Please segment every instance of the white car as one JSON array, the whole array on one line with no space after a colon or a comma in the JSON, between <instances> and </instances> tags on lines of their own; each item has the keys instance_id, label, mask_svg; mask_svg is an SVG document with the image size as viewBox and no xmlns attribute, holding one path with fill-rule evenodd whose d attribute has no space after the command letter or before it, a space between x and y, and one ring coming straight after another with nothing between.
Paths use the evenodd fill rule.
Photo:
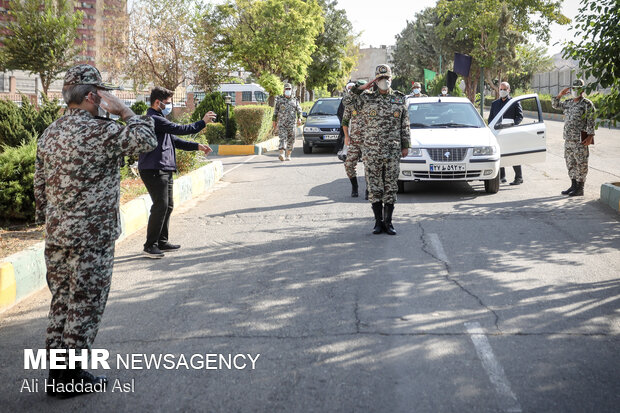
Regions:
<instances>
[{"instance_id":1,"label":"white car","mask_svg":"<svg viewBox=\"0 0 620 413\"><path fill-rule=\"evenodd\" d=\"M487 126L476 109L468 99L456 97L443 97L409 98L407 102L411 127L411 147L408 155L400 160L399 192L403 192L405 181L484 181L486 193L497 193L499 189L499 167L544 162L546 154L545 127L538 95L531 94L512 98ZM513 119L503 119L504 113L518 102L526 109L534 109L535 116L527 116L516 126Z\"/></svg>"}]
</instances>

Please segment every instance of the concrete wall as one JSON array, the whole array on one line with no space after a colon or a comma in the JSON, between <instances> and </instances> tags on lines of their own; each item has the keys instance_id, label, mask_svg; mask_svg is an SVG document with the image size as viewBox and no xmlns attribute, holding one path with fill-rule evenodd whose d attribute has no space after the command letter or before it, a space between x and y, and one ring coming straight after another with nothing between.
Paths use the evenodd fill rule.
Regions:
<instances>
[{"instance_id":1,"label":"concrete wall","mask_svg":"<svg viewBox=\"0 0 620 413\"><path fill-rule=\"evenodd\" d=\"M391 60L393 48L392 46L382 46L378 48L372 48L360 49L360 54L358 62L351 75L351 79L355 81L358 80L365 80L369 81L375 78L375 68L381 64L388 64Z\"/></svg>"}]
</instances>

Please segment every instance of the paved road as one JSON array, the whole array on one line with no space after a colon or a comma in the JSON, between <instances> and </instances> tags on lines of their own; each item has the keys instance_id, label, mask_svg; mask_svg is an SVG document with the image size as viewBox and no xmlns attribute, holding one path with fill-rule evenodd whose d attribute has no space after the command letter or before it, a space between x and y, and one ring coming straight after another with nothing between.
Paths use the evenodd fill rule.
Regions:
<instances>
[{"instance_id":1,"label":"paved road","mask_svg":"<svg viewBox=\"0 0 620 413\"><path fill-rule=\"evenodd\" d=\"M108 349L114 357L131 353L187 355L210 353L260 355L253 370L126 370L113 364L108 376L127 382L135 378L135 392L96 394L65 401L49 400L41 393L19 393L24 378L45 378L45 371L23 371L23 349L43 346L49 293L45 290L0 317L0 404L2 411L85 411L342 412L613 412L620 406L620 345L619 300L620 236L618 215L597 201L600 182L620 180L620 131L600 130L584 198L571 199L558 195L568 182L561 154L561 123L549 121L549 154L546 164L524 167L525 184L518 187L503 186L498 194L486 195L482 184L411 184L399 199L394 216L399 236L370 235L373 223L369 204L361 199L351 199L342 164L326 151L303 156L298 140L292 162L280 163L275 152L262 156L224 158L227 174L214 191L177 211L172 220L172 240L183 244L183 249L158 261L139 258L144 231L118 244L113 287L95 347Z\"/></svg>"}]
</instances>

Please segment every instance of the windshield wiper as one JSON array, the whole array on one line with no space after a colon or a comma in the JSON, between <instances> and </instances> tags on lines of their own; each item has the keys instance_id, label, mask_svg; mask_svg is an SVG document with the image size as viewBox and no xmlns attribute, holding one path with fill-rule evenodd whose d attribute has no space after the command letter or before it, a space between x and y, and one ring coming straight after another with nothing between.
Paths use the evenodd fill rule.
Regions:
<instances>
[{"instance_id":1,"label":"windshield wiper","mask_svg":"<svg viewBox=\"0 0 620 413\"><path fill-rule=\"evenodd\" d=\"M332 116L336 114L325 113L323 112L313 112L315 113L311 113L311 115L328 115Z\"/></svg>"},{"instance_id":2,"label":"windshield wiper","mask_svg":"<svg viewBox=\"0 0 620 413\"><path fill-rule=\"evenodd\" d=\"M424 128L429 127L429 125L421 123L412 123L411 122L410 127L415 127Z\"/></svg>"},{"instance_id":3,"label":"windshield wiper","mask_svg":"<svg viewBox=\"0 0 620 413\"><path fill-rule=\"evenodd\" d=\"M456 123L441 123L439 124L435 124L431 126L434 127L453 127L458 128L456 127L470 128L474 128L479 127L475 125Z\"/></svg>"}]
</instances>

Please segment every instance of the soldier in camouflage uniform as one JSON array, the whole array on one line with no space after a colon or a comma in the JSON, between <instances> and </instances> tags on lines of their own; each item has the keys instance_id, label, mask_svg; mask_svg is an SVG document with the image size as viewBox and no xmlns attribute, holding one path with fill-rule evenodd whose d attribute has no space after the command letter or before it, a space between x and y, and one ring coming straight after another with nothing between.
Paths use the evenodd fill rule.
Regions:
<instances>
[{"instance_id":1,"label":"soldier in camouflage uniform","mask_svg":"<svg viewBox=\"0 0 620 413\"><path fill-rule=\"evenodd\" d=\"M564 132L565 148L565 159L569 176L572 182L570 187L561 194L572 196L583 196L585 180L588 170L588 162L589 152L588 145L593 142L595 117L595 108L592 102L583 96L584 92L584 82L580 79L576 79L573 83L571 88L566 88L561 91L560 94L552 99L552 107L556 109L563 109L565 118ZM559 100L571 91L572 99L561 101ZM587 132L587 138L584 143L581 139L581 131Z\"/></svg>"},{"instance_id":2,"label":"soldier in camouflage uniform","mask_svg":"<svg viewBox=\"0 0 620 413\"><path fill-rule=\"evenodd\" d=\"M428 95L424 94L421 93L421 85L419 82L415 82L413 83L412 94L408 96L411 97L417 97L415 98L424 97L428 97Z\"/></svg>"},{"instance_id":3,"label":"soldier in camouflage uniform","mask_svg":"<svg viewBox=\"0 0 620 413\"><path fill-rule=\"evenodd\" d=\"M295 139L295 126L301 125L301 118L302 110L297 98L293 97L291 84L287 83L284 86L284 95L276 97L273 119L273 129L277 124L280 141L279 148L279 159L282 161L286 160L290 161Z\"/></svg>"},{"instance_id":4,"label":"soldier in camouflage uniform","mask_svg":"<svg viewBox=\"0 0 620 413\"><path fill-rule=\"evenodd\" d=\"M410 126L408 112L406 105L406 97L401 93L390 88L391 82L391 68L387 65L383 64L376 67L374 80L362 86L357 86L352 89L352 93L345 97L345 104L358 112L360 129L362 133L363 149L363 159L369 192L369 199L371 203L375 218L374 234L378 234L384 231L391 235L396 235L392 222L392 217L396 198L400 156L406 156L410 145ZM377 89L367 93L361 93L375 85ZM346 121L343 117L343 126Z\"/></svg>"},{"instance_id":5,"label":"soldier in camouflage uniform","mask_svg":"<svg viewBox=\"0 0 620 413\"><path fill-rule=\"evenodd\" d=\"M346 105L343 114L342 128L345 136L344 140L345 145L347 145L347 152L344 164L346 173L352 184L352 197L358 197L358 184L356 172L356 164L361 161L362 155L362 146L361 125L359 125L359 115L352 105ZM360 86L366 83L365 81L357 82Z\"/></svg>"},{"instance_id":6,"label":"soldier in camouflage uniform","mask_svg":"<svg viewBox=\"0 0 620 413\"><path fill-rule=\"evenodd\" d=\"M144 116L137 116L117 98L108 92L114 87L103 83L98 69L82 63L68 70L64 79L63 96L68 106L64 114L47 128L38 140L34 181L36 205L36 221L46 223L45 256L47 271L47 282L52 295L46 341L46 349L91 349L107 300L112 274L115 240L120 236L120 167L123 157L153 150L157 144L152 118ZM95 377L77 365L76 369L50 370L50 382L78 382L94 384L107 382L106 377ZM127 126L97 116L98 110L122 116ZM48 395L65 398L83 394L79 391L59 393L48 388Z\"/></svg>"}]
</instances>

